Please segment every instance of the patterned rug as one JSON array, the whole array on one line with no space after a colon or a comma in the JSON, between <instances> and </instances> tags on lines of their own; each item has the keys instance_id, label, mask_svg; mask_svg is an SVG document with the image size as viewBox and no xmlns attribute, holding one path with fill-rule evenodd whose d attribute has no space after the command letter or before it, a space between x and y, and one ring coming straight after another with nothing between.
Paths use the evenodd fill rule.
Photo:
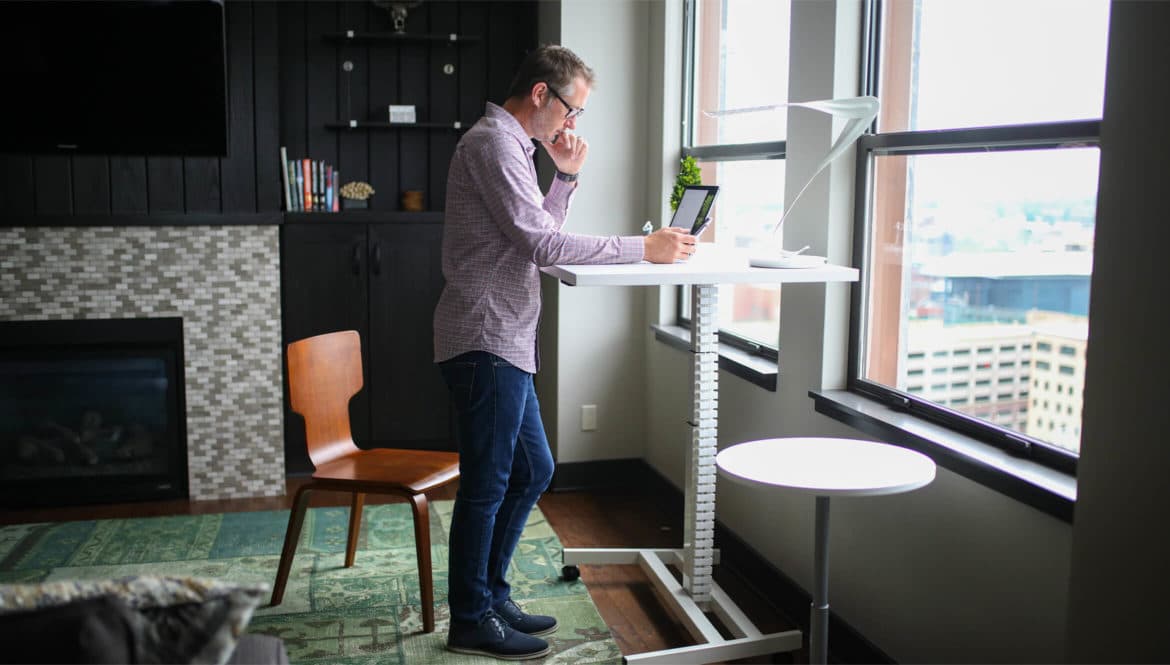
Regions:
<instances>
[{"instance_id":1,"label":"patterned rug","mask_svg":"<svg viewBox=\"0 0 1170 665\"><path fill-rule=\"evenodd\" d=\"M498 662L491 659L450 653L443 649L449 617L446 604L447 532L453 502L432 502L430 511L437 631L421 635L421 616L411 514L406 503L366 506L354 568L343 568L348 507L309 509L282 605L258 608L247 630L283 638L292 662L367 665L431 663L453 664ZM288 518L288 511L256 512L17 525L0 528L0 583L28 583L69 579L101 579L143 574L197 576L244 582L273 582ZM559 578L561 543L537 508L526 526L509 574L514 597L527 611L557 616L561 628L548 638L553 652L542 663L620 663L621 654L580 580L568 584Z\"/></svg>"}]
</instances>

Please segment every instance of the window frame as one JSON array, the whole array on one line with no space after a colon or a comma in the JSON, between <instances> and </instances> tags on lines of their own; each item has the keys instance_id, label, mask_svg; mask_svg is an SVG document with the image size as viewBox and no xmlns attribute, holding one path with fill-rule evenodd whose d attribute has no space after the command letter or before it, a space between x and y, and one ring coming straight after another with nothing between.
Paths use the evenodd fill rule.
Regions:
<instances>
[{"instance_id":1,"label":"window frame","mask_svg":"<svg viewBox=\"0 0 1170 665\"><path fill-rule=\"evenodd\" d=\"M850 322L847 373L847 391L878 401L899 412L903 412L1052 469L1075 476L1079 456L1036 438L944 407L914 395L862 377L861 357L868 340L862 337L870 309L867 292L872 281L870 262L873 215L875 158L881 156L904 156L1090 147L1099 147L1100 119L949 129L914 130L877 133L877 121L857 142L853 224L853 265L860 267L860 279L851 286ZM882 0L867 0L865 9L862 77L865 94L879 96Z\"/></svg>"},{"instance_id":2,"label":"window frame","mask_svg":"<svg viewBox=\"0 0 1170 665\"><path fill-rule=\"evenodd\" d=\"M697 0L685 0L683 6L684 38L683 44L682 89L681 157L691 156L704 162L757 161L786 158L786 140L695 146L693 137L695 85L693 79L695 69ZM718 332L719 342L750 354L775 361L779 358L778 337L774 346L745 338L721 327ZM676 290L676 305L675 318L678 326L689 330L692 324L687 305L686 287L680 285Z\"/></svg>"}]
</instances>

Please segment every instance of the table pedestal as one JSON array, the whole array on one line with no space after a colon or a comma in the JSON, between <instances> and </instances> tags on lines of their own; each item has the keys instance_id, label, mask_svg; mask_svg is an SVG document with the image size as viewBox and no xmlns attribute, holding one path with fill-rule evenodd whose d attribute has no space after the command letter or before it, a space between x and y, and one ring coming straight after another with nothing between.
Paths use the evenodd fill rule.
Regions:
<instances>
[{"instance_id":1,"label":"table pedestal","mask_svg":"<svg viewBox=\"0 0 1170 665\"><path fill-rule=\"evenodd\" d=\"M819 496L815 498L814 579L813 600L811 609L809 646L810 654L809 662L813 664L823 664L827 662L827 646L829 614L828 589L829 543L829 515L830 499L826 496Z\"/></svg>"},{"instance_id":2,"label":"table pedestal","mask_svg":"<svg viewBox=\"0 0 1170 665\"><path fill-rule=\"evenodd\" d=\"M699 644L691 646L625 656L626 663L698 664L800 649L802 636L799 629L763 635L712 579L712 569L719 556L713 545L715 512L716 464L718 420L718 288L714 283L692 286L692 315L691 348L693 359L692 427L691 446L685 492L684 541L682 549L564 549L563 560L566 566L580 564L639 564L646 573L663 603ZM706 616L705 612L713 612L737 638L726 640ZM668 564L680 566L684 582L679 583L667 568Z\"/></svg>"}]
</instances>

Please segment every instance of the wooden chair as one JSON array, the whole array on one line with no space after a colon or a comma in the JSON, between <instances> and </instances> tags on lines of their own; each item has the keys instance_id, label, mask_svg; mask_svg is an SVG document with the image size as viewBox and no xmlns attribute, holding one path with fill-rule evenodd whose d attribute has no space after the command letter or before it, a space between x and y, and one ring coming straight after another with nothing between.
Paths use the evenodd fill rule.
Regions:
<instances>
[{"instance_id":1,"label":"wooden chair","mask_svg":"<svg viewBox=\"0 0 1170 665\"><path fill-rule=\"evenodd\" d=\"M365 493L391 494L406 497L412 505L424 628L427 633L434 631L434 611L428 504L425 492L446 485L459 477L457 453L398 449L359 449L352 440L348 406L350 400L363 386L360 340L357 331L343 331L316 336L290 343L287 350L288 376L292 409L304 417L308 454L315 469L310 481L298 490L294 499L271 601L272 606L281 604L302 527L310 490L350 491L352 497L345 567L353 566L360 528Z\"/></svg>"}]
</instances>

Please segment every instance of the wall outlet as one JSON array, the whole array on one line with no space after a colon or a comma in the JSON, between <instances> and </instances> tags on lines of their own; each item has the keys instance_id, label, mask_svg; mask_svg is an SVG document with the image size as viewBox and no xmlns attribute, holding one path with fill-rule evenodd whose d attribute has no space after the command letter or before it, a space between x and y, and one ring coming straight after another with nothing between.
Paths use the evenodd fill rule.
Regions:
<instances>
[{"instance_id":1,"label":"wall outlet","mask_svg":"<svg viewBox=\"0 0 1170 665\"><path fill-rule=\"evenodd\" d=\"M581 431L593 431L597 429L597 409L596 405L583 405L581 408Z\"/></svg>"}]
</instances>

